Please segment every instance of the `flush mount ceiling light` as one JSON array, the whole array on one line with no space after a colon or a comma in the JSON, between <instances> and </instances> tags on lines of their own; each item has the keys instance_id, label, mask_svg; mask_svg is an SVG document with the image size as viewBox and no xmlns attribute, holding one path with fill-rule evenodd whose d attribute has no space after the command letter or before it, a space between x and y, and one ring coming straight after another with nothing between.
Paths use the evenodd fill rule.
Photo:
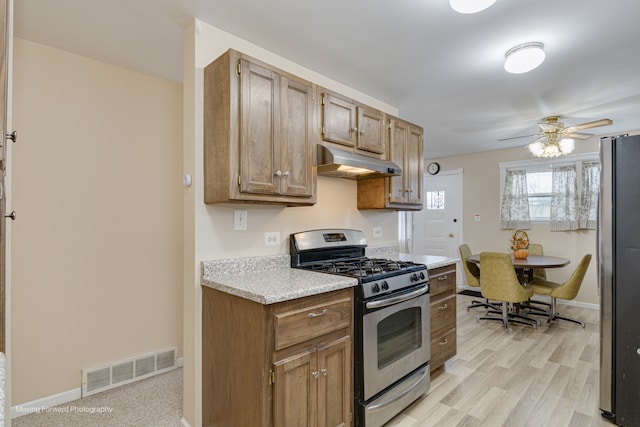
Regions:
<instances>
[{"instance_id":1,"label":"flush mount ceiling light","mask_svg":"<svg viewBox=\"0 0 640 427\"><path fill-rule=\"evenodd\" d=\"M543 43L537 42L528 42L516 46L508 50L505 55L506 58L504 67L507 72L516 74L525 73L534 69L540 65L544 61L545 57L544 47Z\"/></svg>"},{"instance_id":2,"label":"flush mount ceiling light","mask_svg":"<svg viewBox=\"0 0 640 427\"><path fill-rule=\"evenodd\" d=\"M469 14L476 13L488 8L496 2L496 0L449 0L451 8L457 12L464 14Z\"/></svg>"}]
</instances>

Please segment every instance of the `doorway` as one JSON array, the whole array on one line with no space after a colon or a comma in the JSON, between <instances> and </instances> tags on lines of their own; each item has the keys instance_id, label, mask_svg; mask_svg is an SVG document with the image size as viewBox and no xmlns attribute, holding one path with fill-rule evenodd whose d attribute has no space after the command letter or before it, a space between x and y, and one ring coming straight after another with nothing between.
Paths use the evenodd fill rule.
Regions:
<instances>
[{"instance_id":1,"label":"doorway","mask_svg":"<svg viewBox=\"0 0 640 427\"><path fill-rule=\"evenodd\" d=\"M462 189L463 169L444 171L436 175L425 174L424 181L424 192L423 197L424 207L422 211L413 212L412 250L416 254L420 254L440 256L451 258L459 258L459 247L463 241L463 200ZM461 279L462 269L458 261L457 270L457 277Z\"/></svg>"}]
</instances>

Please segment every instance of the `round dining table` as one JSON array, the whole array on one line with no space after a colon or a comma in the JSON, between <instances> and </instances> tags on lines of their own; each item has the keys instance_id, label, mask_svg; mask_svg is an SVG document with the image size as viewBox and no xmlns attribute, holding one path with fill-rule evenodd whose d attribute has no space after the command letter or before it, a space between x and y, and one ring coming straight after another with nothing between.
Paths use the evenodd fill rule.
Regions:
<instances>
[{"instance_id":1,"label":"round dining table","mask_svg":"<svg viewBox=\"0 0 640 427\"><path fill-rule=\"evenodd\" d=\"M533 269L540 268L558 268L563 267L569 264L570 260L566 258L553 256L541 255L528 255L528 257L524 259L514 258L512 254L512 260L518 276L519 281L524 285L525 284L532 279L533 273ZM468 259L469 261L479 265L480 263L480 254L473 254ZM528 281L525 277L525 271L529 272L528 277Z\"/></svg>"}]
</instances>

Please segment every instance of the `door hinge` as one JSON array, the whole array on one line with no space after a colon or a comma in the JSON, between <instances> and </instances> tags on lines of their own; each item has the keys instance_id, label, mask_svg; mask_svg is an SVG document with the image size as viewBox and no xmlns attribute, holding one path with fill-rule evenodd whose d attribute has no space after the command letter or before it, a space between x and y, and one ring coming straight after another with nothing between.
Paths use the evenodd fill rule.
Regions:
<instances>
[{"instance_id":1,"label":"door hinge","mask_svg":"<svg viewBox=\"0 0 640 427\"><path fill-rule=\"evenodd\" d=\"M323 93L321 100L321 105L325 105L325 96Z\"/></svg>"},{"instance_id":2,"label":"door hinge","mask_svg":"<svg viewBox=\"0 0 640 427\"><path fill-rule=\"evenodd\" d=\"M241 73L241 65L239 61L236 66L236 72L239 76Z\"/></svg>"},{"instance_id":3,"label":"door hinge","mask_svg":"<svg viewBox=\"0 0 640 427\"><path fill-rule=\"evenodd\" d=\"M321 133L323 137L325 134L325 128L323 125L321 128Z\"/></svg>"},{"instance_id":4,"label":"door hinge","mask_svg":"<svg viewBox=\"0 0 640 427\"><path fill-rule=\"evenodd\" d=\"M237 186L240 187L241 185L240 176L238 173L237 178Z\"/></svg>"},{"instance_id":5,"label":"door hinge","mask_svg":"<svg viewBox=\"0 0 640 427\"><path fill-rule=\"evenodd\" d=\"M269 385L271 385L275 384L275 373L272 369L270 372L269 379Z\"/></svg>"}]
</instances>

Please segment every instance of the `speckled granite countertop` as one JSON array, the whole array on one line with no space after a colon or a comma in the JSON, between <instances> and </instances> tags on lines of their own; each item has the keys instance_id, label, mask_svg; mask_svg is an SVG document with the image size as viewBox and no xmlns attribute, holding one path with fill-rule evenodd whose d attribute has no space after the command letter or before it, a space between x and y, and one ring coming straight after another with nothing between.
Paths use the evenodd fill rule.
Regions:
<instances>
[{"instance_id":1,"label":"speckled granite countertop","mask_svg":"<svg viewBox=\"0 0 640 427\"><path fill-rule=\"evenodd\" d=\"M426 264L428 269L432 269L449 265L456 263L460 258L452 258L440 256L422 255L418 254L400 253L399 256L399 260L406 261L410 261L418 263Z\"/></svg>"},{"instance_id":2,"label":"speckled granite countertop","mask_svg":"<svg viewBox=\"0 0 640 427\"><path fill-rule=\"evenodd\" d=\"M202 272L201 285L215 289L263 304L270 304L345 288L354 287L357 283L357 279L335 275L290 268L290 255L283 255L206 261L202 261Z\"/></svg>"}]
</instances>

